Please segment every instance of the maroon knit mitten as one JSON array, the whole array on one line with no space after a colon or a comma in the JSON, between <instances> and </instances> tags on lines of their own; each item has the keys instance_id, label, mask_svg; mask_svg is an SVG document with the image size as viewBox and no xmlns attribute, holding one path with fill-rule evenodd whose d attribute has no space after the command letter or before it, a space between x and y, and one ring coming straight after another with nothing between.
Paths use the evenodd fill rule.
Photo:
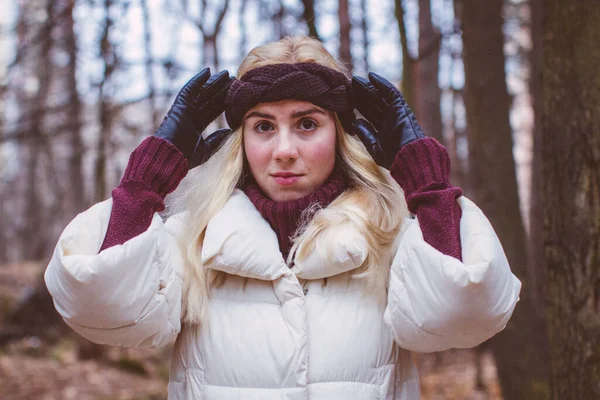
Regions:
<instances>
[{"instance_id":1,"label":"maroon knit mitten","mask_svg":"<svg viewBox=\"0 0 600 400\"><path fill-rule=\"evenodd\" d=\"M404 190L407 203L410 211L417 216L425 241L442 253L462 260L461 252L460 231L461 208L455 200L462 195L462 189L451 185L449 180L450 170L450 159L444 146L432 137L417 140L406 145L397 154L391 168L391 175Z\"/></svg>"},{"instance_id":2,"label":"maroon knit mitten","mask_svg":"<svg viewBox=\"0 0 600 400\"><path fill-rule=\"evenodd\" d=\"M107 232L100 251L113 246L122 244L145 231L150 225L154 213L164 210L164 198L177 187L188 171L188 162L177 148L165 140L151 135L143 141L132 153L122 179L118 187L112 191L113 204Z\"/></svg>"}]
</instances>

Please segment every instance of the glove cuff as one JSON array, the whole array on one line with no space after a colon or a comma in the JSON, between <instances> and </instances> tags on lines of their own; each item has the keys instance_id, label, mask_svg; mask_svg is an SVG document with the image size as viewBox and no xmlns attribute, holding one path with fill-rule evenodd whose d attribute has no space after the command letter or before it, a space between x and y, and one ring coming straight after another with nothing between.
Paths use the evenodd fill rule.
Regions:
<instances>
[{"instance_id":1,"label":"glove cuff","mask_svg":"<svg viewBox=\"0 0 600 400\"><path fill-rule=\"evenodd\" d=\"M166 140L155 136L151 136L147 138L131 153L128 164L123 177L119 186L122 187L132 183L141 184L156 193L162 198L175 189L188 172L188 162L180 151L173 145Z\"/></svg>"},{"instance_id":2,"label":"glove cuff","mask_svg":"<svg viewBox=\"0 0 600 400\"><path fill-rule=\"evenodd\" d=\"M403 189L407 198L411 194L433 188L440 189L444 189L451 186L449 179L451 163L447 151L443 145L433 138L423 138L412 142L403 147L397 154L390 169L391 175Z\"/></svg>"}]
</instances>

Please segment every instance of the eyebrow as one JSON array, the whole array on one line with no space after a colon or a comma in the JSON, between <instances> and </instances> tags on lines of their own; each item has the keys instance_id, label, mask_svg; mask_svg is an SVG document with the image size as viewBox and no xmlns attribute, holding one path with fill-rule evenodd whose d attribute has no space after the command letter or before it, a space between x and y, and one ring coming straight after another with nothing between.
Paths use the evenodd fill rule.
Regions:
<instances>
[{"instance_id":1,"label":"eyebrow","mask_svg":"<svg viewBox=\"0 0 600 400\"><path fill-rule=\"evenodd\" d=\"M274 120L275 118L275 117L269 114L263 113L256 111L254 111L247 115L245 119L249 119L253 117L257 117L262 118Z\"/></svg>"},{"instance_id":2,"label":"eyebrow","mask_svg":"<svg viewBox=\"0 0 600 400\"><path fill-rule=\"evenodd\" d=\"M327 115L327 113L320 109L315 107L313 107L306 110L301 111L297 111L292 114L292 118L297 118L312 114L312 113L316 113L324 115Z\"/></svg>"},{"instance_id":3,"label":"eyebrow","mask_svg":"<svg viewBox=\"0 0 600 400\"><path fill-rule=\"evenodd\" d=\"M328 114L324 111L315 107L313 107L308 109L294 112L291 116L293 118L298 118L315 113L326 115ZM247 115L246 118L247 119L254 117L257 117L272 120L277 119L273 115L257 111L253 111Z\"/></svg>"}]
</instances>

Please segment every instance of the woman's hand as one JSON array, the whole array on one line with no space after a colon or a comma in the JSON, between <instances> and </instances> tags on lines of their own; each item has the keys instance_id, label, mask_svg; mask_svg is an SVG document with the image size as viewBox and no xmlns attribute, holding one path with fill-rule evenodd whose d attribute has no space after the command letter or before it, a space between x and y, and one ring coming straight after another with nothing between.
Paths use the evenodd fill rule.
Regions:
<instances>
[{"instance_id":1,"label":"woman's hand","mask_svg":"<svg viewBox=\"0 0 600 400\"><path fill-rule=\"evenodd\" d=\"M233 79L226 70L211 76L209 68L205 68L184 85L178 94L166 116L154 135L168 141L180 150L188 161L189 169L205 162L220 145L231 133L231 129L222 129L213 133L205 140L201 135L208 125L218 117L225 109L224 101L229 87Z\"/></svg>"},{"instance_id":2,"label":"woman's hand","mask_svg":"<svg viewBox=\"0 0 600 400\"><path fill-rule=\"evenodd\" d=\"M354 122L354 130L378 164L386 168L390 167L398 151L407 144L419 139L426 137L400 91L386 79L375 73L368 73L369 81L359 76L354 76L352 80L356 108L371 124L363 119L359 119Z\"/></svg>"}]
</instances>

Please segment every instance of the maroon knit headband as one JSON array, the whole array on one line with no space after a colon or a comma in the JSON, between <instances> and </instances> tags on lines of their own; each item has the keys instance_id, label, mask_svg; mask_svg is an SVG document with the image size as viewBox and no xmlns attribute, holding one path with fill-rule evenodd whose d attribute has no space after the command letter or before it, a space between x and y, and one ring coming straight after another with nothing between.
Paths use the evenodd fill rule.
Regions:
<instances>
[{"instance_id":1,"label":"maroon knit headband","mask_svg":"<svg viewBox=\"0 0 600 400\"><path fill-rule=\"evenodd\" d=\"M234 79L228 91L226 101L226 118L230 127L235 130L242 125L244 114L258 103L278 101L287 99L304 100L337 113L344 126L348 130L354 117L351 81L342 73L314 62L274 64L260 67L250 70L239 79Z\"/></svg>"}]
</instances>

